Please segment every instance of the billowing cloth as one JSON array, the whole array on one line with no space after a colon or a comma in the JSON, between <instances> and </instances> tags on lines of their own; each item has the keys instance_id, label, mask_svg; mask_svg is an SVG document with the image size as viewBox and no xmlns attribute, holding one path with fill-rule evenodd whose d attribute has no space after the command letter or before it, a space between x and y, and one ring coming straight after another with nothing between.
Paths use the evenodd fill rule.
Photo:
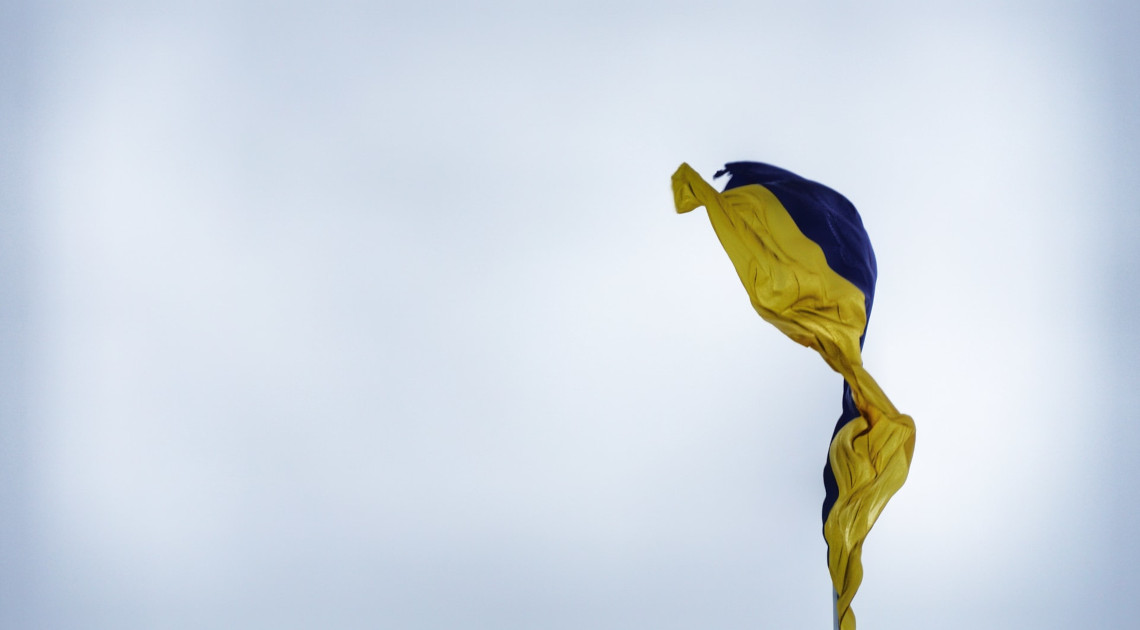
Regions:
<instances>
[{"instance_id":1,"label":"billowing cloth","mask_svg":"<svg viewBox=\"0 0 1140 630\"><path fill-rule=\"evenodd\" d=\"M678 214L705 207L714 229L760 316L798 343L816 350L832 369L844 377L843 410L832 439L825 469L824 535L828 548L828 564L836 596L836 614L841 630L855 630L851 601L862 579L861 550L865 538L888 501L906 480L916 438L913 419L897 410L862 364L861 349L872 304L877 270L873 251L856 209L846 198L829 188L779 168L755 162L735 162L716 175L731 175L724 193L718 192L687 164L681 164L671 179Z\"/></svg>"}]
</instances>

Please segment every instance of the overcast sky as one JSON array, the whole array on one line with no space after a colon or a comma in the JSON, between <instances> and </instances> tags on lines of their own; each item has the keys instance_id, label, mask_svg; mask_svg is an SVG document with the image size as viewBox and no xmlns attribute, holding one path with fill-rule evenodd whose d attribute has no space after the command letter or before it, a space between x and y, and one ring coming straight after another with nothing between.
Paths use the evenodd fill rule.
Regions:
<instances>
[{"instance_id":1,"label":"overcast sky","mask_svg":"<svg viewBox=\"0 0 1140 630\"><path fill-rule=\"evenodd\" d=\"M1139 613L1137 371L1135 240L1140 227L1140 12L1126 2L725 2L257 3L3 2L0 17L0 545L0 628L340 628L544 630L830 628L830 588L819 514L827 444L840 409L841 378L757 317L703 213L674 214L668 176L684 160L708 178L727 160L766 160L837 188L859 207L877 252L880 278L864 356L869 369L919 433L910 478L869 536L855 612L863 629L1128 627Z\"/></svg>"}]
</instances>

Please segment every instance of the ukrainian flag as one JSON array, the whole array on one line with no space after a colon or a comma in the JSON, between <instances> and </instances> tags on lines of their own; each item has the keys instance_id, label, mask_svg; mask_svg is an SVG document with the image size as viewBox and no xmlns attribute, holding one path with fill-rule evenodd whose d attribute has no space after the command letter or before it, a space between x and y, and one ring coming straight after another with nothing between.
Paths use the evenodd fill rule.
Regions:
<instances>
[{"instance_id":1,"label":"ukrainian flag","mask_svg":"<svg viewBox=\"0 0 1140 630\"><path fill-rule=\"evenodd\" d=\"M850 604L862 578L861 551L865 538L889 499L905 483L916 439L913 419L897 410L863 366L861 352L874 295L877 266L871 244L854 205L836 191L782 169L757 162L733 162L714 176L730 175L724 192L718 192L687 164L682 164L671 178L676 208L682 214L704 205L716 233L760 316L798 343L816 350L844 380L842 412L833 435L824 472L826 494L823 507L824 535L828 548L828 564L836 596L836 620L840 630L855 630L855 620Z\"/></svg>"}]
</instances>

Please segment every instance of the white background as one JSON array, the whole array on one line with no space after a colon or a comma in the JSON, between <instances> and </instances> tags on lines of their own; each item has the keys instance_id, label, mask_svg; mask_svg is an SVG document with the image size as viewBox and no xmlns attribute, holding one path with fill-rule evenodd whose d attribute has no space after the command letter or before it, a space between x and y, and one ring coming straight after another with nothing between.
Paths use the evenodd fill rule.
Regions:
<instances>
[{"instance_id":1,"label":"white background","mask_svg":"<svg viewBox=\"0 0 1140 630\"><path fill-rule=\"evenodd\" d=\"M210 628L561 629L830 628L830 589L820 524L821 472L840 401L840 377L756 316L703 214L674 214L668 176L684 160L708 177L727 160L768 161L839 189L861 209L881 270L864 359L872 373L919 430L911 476L867 540L864 584L853 605L862 629L1132 627L1137 605L1135 367L1140 344L1132 331L1138 158L1136 10L1121 3L827 2L276 3L220 2L5 3L3 193L3 478L0 482L0 624L14 628Z\"/></svg>"}]
</instances>

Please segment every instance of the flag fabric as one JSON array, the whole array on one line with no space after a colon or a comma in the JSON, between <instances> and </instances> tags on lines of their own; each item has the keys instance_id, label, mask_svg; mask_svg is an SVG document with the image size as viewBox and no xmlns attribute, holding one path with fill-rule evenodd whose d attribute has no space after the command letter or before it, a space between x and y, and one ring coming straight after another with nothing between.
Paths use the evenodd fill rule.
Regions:
<instances>
[{"instance_id":1,"label":"flag fabric","mask_svg":"<svg viewBox=\"0 0 1140 630\"><path fill-rule=\"evenodd\" d=\"M681 164L671 179L678 214L705 207L714 229L760 316L798 343L813 349L844 379L842 412L832 437L824 473L823 533L828 547L828 565L836 597L836 617L840 630L855 630L851 601L862 579L862 543L889 499L904 484L914 450L915 434L913 419L897 410L863 366L861 352L873 301L877 269L874 253L858 212L850 201L832 189L777 167L755 162L733 162L713 176L730 175L724 191L719 193L687 164Z\"/></svg>"}]
</instances>

